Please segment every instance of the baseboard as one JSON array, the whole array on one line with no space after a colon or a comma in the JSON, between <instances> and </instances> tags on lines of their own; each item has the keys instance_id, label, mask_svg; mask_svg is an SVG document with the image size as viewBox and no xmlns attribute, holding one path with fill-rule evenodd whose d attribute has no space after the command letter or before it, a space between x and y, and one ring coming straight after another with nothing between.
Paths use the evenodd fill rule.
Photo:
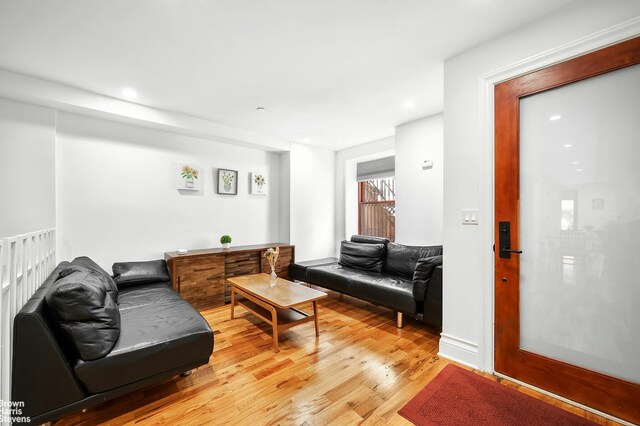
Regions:
<instances>
[{"instance_id":1,"label":"baseboard","mask_svg":"<svg viewBox=\"0 0 640 426\"><path fill-rule=\"evenodd\" d=\"M441 333L441 338L439 344L439 349L438 356L457 362L475 369L479 369L480 361L479 352L477 344L456 337Z\"/></svg>"}]
</instances>

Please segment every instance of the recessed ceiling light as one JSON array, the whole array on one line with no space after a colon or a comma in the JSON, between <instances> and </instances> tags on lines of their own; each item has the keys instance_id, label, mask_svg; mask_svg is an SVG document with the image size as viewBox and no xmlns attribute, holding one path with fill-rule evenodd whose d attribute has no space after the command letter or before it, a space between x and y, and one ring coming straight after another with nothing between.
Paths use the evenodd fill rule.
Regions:
<instances>
[{"instance_id":1,"label":"recessed ceiling light","mask_svg":"<svg viewBox=\"0 0 640 426\"><path fill-rule=\"evenodd\" d=\"M577 171L575 172L581 172L584 170L580 168L575 170Z\"/></svg>"},{"instance_id":2,"label":"recessed ceiling light","mask_svg":"<svg viewBox=\"0 0 640 426\"><path fill-rule=\"evenodd\" d=\"M573 165L577 165L581 163L578 161L573 161L572 163Z\"/></svg>"},{"instance_id":3,"label":"recessed ceiling light","mask_svg":"<svg viewBox=\"0 0 640 426\"><path fill-rule=\"evenodd\" d=\"M572 144L566 144L562 146L565 148L569 148L573 146Z\"/></svg>"},{"instance_id":4,"label":"recessed ceiling light","mask_svg":"<svg viewBox=\"0 0 640 426\"><path fill-rule=\"evenodd\" d=\"M410 109L416 106L414 101L406 101L404 104L404 108L409 109Z\"/></svg>"},{"instance_id":5,"label":"recessed ceiling light","mask_svg":"<svg viewBox=\"0 0 640 426\"><path fill-rule=\"evenodd\" d=\"M255 109L259 112L261 112L265 111L265 108L260 106L261 107L258 107Z\"/></svg>"},{"instance_id":6,"label":"recessed ceiling light","mask_svg":"<svg viewBox=\"0 0 640 426\"><path fill-rule=\"evenodd\" d=\"M554 115L548 118L550 119L548 120L552 121L556 121L561 119L563 117L560 115Z\"/></svg>"},{"instance_id":7,"label":"recessed ceiling light","mask_svg":"<svg viewBox=\"0 0 640 426\"><path fill-rule=\"evenodd\" d=\"M123 96L127 97L128 98L135 99L137 96L137 91L134 89L130 87L125 87L122 91Z\"/></svg>"}]
</instances>

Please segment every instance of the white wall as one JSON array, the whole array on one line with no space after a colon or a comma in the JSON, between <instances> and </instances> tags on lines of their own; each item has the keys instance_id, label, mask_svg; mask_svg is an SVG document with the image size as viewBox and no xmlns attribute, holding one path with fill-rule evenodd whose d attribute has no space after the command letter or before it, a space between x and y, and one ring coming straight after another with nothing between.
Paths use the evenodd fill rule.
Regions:
<instances>
[{"instance_id":1,"label":"white wall","mask_svg":"<svg viewBox=\"0 0 640 426\"><path fill-rule=\"evenodd\" d=\"M442 244L443 218L443 114L439 114L396 126L395 140L396 180L396 241L403 244L412 245L429 245ZM433 168L423 170L423 160L433 160Z\"/></svg>"},{"instance_id":2,"label":"white wall","mask_svg":"<svg viewBox=\"0 0 640 426\"><path fill-rule=\"evenodd\" d=\"M602 1L584 0L572 4L547 17L519 30L448 60L445 64L445 87L444 160L446 164L444 176L444 231L445 261L443 295L443 334L440 343L440 354L486 370L492 370L491 344L492 308L482 302L485 296L492 298L490 281L484 288L483 276L493 268L491 251L492 235L483 231L483 220L493 220L479 216L480 226L464 226L460 224L461 209L479 207L481 211L492 211L492 185L478 179L484 174L492 176L492 158L483 151L480 122L483 112L480 102L480 76L511 65L640 15L640 2L631 0Z\"/></svg>"},{"instance_id":3,"label":"white wall","mask_svg":"<svg viewBox=\"0 0 640 426\"><path fill-rule=\"evenodd\" d=\"M335 218L335 242L337 251L341 241L349 238L353 235L358 233L358 197L357 174L357 163L390 156L395 154L395 143L394 136L359 145L336 152L335 189L335 203L336 207Z\"/></svg>"},{"instance_id":4,"label":"white wall","mask_svg":"<svg viewBox=\"0 0 640 426\"><path fill-rule=\"evenodd\" d=\"M54 163L55 141L55 114L53 110L23 103L0 99L0 238L55 227L55 184Z\"/></svg>"},{"instance_id":5,"label":"white wall","mask_svg":"<svg viewBox=\"0 0 640 426\"><path fill-rule=\"evenodd\" d=\"M59 113L56 157L58 236L58 258L63 260L86 254L109 271L113 262L162 258L164 252L180 248L193 249L219 246L219 237L223 234L232 235L234 245L276 242L279 238L280 155L260 150L235 146L130 125L65 113ZM192 162L204 167L204 190L195 193L176 190L176 167L178 162ZM239 170L238 196L215 194L214 174L218 167ZM268 196L248 195L249 172L256 169L266 172L271 179Z\"/></svg>"},{"instance_id":6,"label":"white wall","mask_svg":"<svg viewBox=\"0 0 640 426\"><path fill-rule=\"evenodd\" d=\"M279 197L280 202L279 207L279 235L278 242L286 243L290 243L290 225L291 205L290 200L291 178L291 171L290 167L291 161L291 157L289 152L284 152L279 155L280 159L279 162L280 176Z\"/></svg>"},{"instance_id":7,"label":"white wall","mask_svg":"<svg viewBox=\"0 0 640 426\"><path fill-rule=\"evenodd\" d=\"M307 145L292 143L290 154L290 209L290 240L296 247L296 261L302 261L335 256L335 244L334 240L335 226L335 152L328 150Z\"/></svg>"}]
</instances>

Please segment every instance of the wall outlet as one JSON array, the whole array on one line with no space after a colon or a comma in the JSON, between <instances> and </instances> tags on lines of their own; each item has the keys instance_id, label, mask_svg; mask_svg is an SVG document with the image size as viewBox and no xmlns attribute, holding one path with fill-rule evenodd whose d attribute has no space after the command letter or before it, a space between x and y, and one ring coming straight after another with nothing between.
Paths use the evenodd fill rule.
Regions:
<instances>
[{"instance_id":1,"label":"wall outlet","mask_svg":"<svg viewBox=\"0 0 640 426\"><path fill-rule=\"evenodd\" d=\"M478 225L478 209L462 209L462 224L465 225Z\"/></svg>"}]
</instances>

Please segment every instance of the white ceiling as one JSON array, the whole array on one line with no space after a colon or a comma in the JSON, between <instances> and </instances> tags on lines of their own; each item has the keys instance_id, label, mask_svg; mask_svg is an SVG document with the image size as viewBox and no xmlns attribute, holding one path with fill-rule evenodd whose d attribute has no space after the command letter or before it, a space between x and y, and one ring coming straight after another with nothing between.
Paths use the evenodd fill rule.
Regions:
<instances>
[{"instance_id":1,"label":"white ceiling","mask_svg":"<svg viewBox=\"0 0 640 426\"><path fill-rule=\"evenodd\" d=\"M396 125L442 111L444 60L566 5L572 0L169 0L0 0L0 68L33 76L120 98L124 87L134 87L138 93L137 103L178 112L284 139L339 149L392 135ZM412 110L402 107L408 100L416 103ZM257 113L258 105L267 109Z\"/></svg>"}]
</instances>

